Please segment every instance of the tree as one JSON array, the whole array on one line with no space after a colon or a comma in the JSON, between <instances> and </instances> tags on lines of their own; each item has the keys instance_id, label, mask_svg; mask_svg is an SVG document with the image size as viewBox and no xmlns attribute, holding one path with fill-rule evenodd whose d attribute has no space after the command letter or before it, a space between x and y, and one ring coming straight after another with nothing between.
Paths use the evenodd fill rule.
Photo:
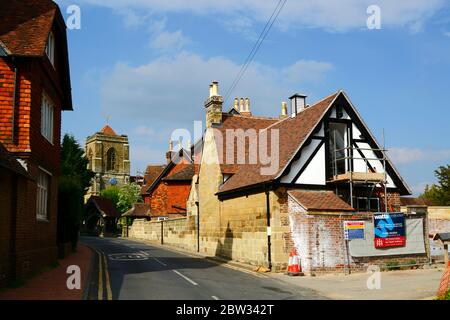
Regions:
<instances>
[{"instance_id":1,"label":"tree","mask_svg":"<svg viewBox=\"0 0 450 320\"><path fill-rule=\"evenodd\" d=\"M450 206L450 164L445 166L440 166L435 172L435 176L437 177L438 183L430 186L426 186L423 194L420 195L420 197L431 201L434 205Z\"/></svg>"},{"instance_id":2,"label":"tree","mask_svg":"<svg viewBox=\"0 0 450 320\"><path fill-rule=\"evenodd\" d=\"M92 171L87 168L88 160L84 155L84 151L72 135L65 134L61 146L61 175L59 179L58 190L58 243L63 244L70 241L74 250L78 240L78 233L84 214L84 195L87 190L94 175Z\"/></svg>"},{"instance_id":3,"label":"tree","mask_svg":"<svg viewBox=\"0 0 450 320\"><path fill-rule=\"evenodd\" d=\"M138 202L142 202L142 198L140 194L140 187L135 183L129 183L131 184L126 184L120 187L115 186L111 186L101 191L101 196L110 199L114 204L121 214L132 208L133 204Z\"/></svg>"},{"instance_id":4,"label":"tree","mask_svg":"<svg viewBox=\"0 0 450 320\"><path fill-rule=\"evenodd\" d=\"M102 198L103 197L109 199L112 201L116 208L118 208L117 203L118 205L119 199L119 191L120 191L119 187L115 186L110 186L105 189L101 190L100 194Z\"/></svg>"}]
</instances>

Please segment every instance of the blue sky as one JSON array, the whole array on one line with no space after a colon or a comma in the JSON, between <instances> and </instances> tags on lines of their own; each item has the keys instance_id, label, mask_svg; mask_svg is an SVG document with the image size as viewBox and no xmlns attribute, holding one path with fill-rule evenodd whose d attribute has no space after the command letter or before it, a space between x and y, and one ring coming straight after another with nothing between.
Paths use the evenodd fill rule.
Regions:
<instances>
[{"instance_id":1,"label":"blue sky","mask_svg":"<svg viewBox=\"0 0 450 320\"><path fill-rule=\"evenodd\" d=\"M344 89L377 138L381 141L381 129L385 130L387 147L397 167L417 195L427 183L435 182L433 171L437 166L450 163L450 104L447 98L450 87L450 4L443 0L378 1L348 0L337 1L327 0L289 0L245 75L226 103L226 107L231 106L233 97L250 97L252 112L257 115L278 116L281 104L294 92L304 92L311 103L339 89ZM179 0L109 0L58 0L63 14L67 18L66 8L73 3L81 8L81 29L68 31L74 111L63 114L63 132L72 133L83 144L87 136L99 130L106 122L106 116L111 115L110 124L117 133L129 135L133 175L150 163L163 163L171 132L178 127L193 130L193 120L204 120L203 102L207 98L209 81L219 80L219 93L226 92L278 1L230 0L220 3L202 0L183 1ZM366 8L373 3L381 8L381 29L368 30Z\"/></svg>"}]
</instances>

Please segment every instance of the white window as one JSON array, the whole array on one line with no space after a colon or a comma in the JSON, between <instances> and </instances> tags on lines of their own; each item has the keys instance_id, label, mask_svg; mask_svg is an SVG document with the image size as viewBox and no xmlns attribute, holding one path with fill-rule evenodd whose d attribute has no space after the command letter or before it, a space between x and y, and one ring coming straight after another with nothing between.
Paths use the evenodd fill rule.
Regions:
<instances>
[{"instance_id":1,"label":"white window","mask_svg":"<svg viewBox=\"0 0 450 320\"><path fill-rule=\"evenodd\" d=\"M45 93L42 97L41 114L41 133L49 142L53 144L53 129L54 107L52 103Z\"/></svg>"},{"instance_id":2,"label":"white window","mask_svg":"<svg viewBox=\"0 0 450 320\"><path fill-rule=\"evenodd\" d=\"M49 193L50 179L50 175L43 171L44 170L39 170L37 180L37 220L48 220L48 203Z\"/></svg>"},{"instance_id":3,"label":"white window","mask_svg":"<svg viewBox=\"0 0 450 320\"><path fill-rule=\"evenodd\" d=\"M51 31L48 37L46 46L45 51L48 57L48 58L54 67L54 63L55 45L55 38L53 33Z\"/></svg>"}]
</instances>

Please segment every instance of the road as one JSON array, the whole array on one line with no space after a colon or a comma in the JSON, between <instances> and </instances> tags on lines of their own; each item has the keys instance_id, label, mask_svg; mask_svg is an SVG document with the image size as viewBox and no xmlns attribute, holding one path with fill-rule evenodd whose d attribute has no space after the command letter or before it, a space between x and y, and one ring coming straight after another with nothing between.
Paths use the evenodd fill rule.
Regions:
<instances>
[{"instance_id":1,"label":"road","mask_svg":"<svg viewBox=\"0 0 450 320\"><path fill-rule=\"evenodd\" d=\"M120 300L234 300L295 299L322 299L325 298L313 290L282 282L265 275L246 270L242 270L223 264L218 264L201 257L193 256L165 249L159 246L154 246L126 239L112 238L83 237L82 242L99 252L95 261L90 284L89 299Z\"/></svg>"}]
</instances>

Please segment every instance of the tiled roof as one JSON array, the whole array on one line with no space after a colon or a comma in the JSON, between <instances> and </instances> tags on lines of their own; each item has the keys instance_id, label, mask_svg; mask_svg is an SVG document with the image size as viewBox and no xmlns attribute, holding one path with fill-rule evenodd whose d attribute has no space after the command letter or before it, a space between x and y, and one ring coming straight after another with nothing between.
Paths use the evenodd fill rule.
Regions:
<instances>
[{"instance_id":1,"label":"tiled roof","mask_svg":"<svg viewBox=\"0 0 450 320\"><path fill-rule=\"evenodd\" d=\"M269 131L267 135L268 155L272 153L270 149L270 139L271 135L270 130L275 129L279 129L279 164L278 169L272 174L261 174L261 168L267 166L259 162L255 164L243 164L231 166L226 166L233 168L228 172L235 174L222 185L218 193L221 193L244 187L271 181L278 177L312 131L317 125L331 105L332 101L338 96L340 92L336 92L304 110L294 117L288 117L282 120L275 122L267 122L264 128ZM256 126L257 131L263 129L252 122L247 128L251 128ZM248 154L248 147L246 151Z\"/></svg>"},{"instance_id":2,"label":"tiled roof","mask_svg":"<svg viewBox=\"0 0 450 320\"><path fill-rule=\"evenodd\" d=\"M292 190L287 193L292 197L303 207L307 210L316 211L355 211L351 206L344 201L331 191L308 191Z\"/></svg>"},{"instance_id":3,"label":"tiled roof","mask_svg":"<svg viewBox=\"0 0 450 320\"><path fill-rule=\"evenodd\" d=\"M190 164L186 166L186 167L175 173L162 179L164 181L191 181L193 176L194 176L194 164Z\"/></svg>"},{"instance_id":4,"label":"tiled roof","mask_svg":"<svg viewBox=\"0 0 450 320\"><path fill-rule=\"evenodd\" d=\"M117 136L116 132L108 125L105 125L101 130L100 132L103 134L108 135Z\"/></svg>"},{"instance_id":5,"label":"tiled roof","mask_svg":"<svg viewBox=\"0 0 450 320\"><path fill-rule=\"evenodd\" d=\"M91 196L88 201L86 205L87 207L91 204L95 205L95 206L101 213L106 215L108 217L121 217L120 213L116 208L111 200L103 197L97 196Z\"/></svg>"},{"instance_id":6,"label":"tiled roof","mask_svg":"<svg viewBox=\"0 0 450 320\"><path fill-rule=\"evenodd\" d=\"M55 15L58 9L57 5L52 0L2 0L0 3L0 40L8 50L9 54L23 56L43 56L48 36L51 29Z\"/></svg>"},{"instance_id":7,"label":"tiled roof","mask_svg":"<svg viewBox=\"0 0 450 320\"><path fill-rule=\"evenodd\" d=\"M17 160L13 155L8 152L1 142L0 143L0 166L19 174L28 178L30 177L28 173L25 169Z\"/></svg>"},{"instance_id":8,"label":"tiled roof","mask_svg":"<svg viewBox=\"0 0 450 320\"><path fill-rule=\"evenodd\" d=\"M219 154L219 161L221 164L221 171L224 173L236 173L243 165L237 163L237 143L228 140L227 131L228 130L244 129L242 130L254 129L257 133L261 130L279 121L279 119L246 116L223 113L222 120L222 124L214 127L216 129L214 133L217 141L223 137L223 145L222 154ZM234 145L234 158L232 163L227 163L226 153L228 152L226 148L227 144ZM246 153L246 157L248 160L248 152L249 150L248 141L246 141L245 151Z\"/></svg>"},{"instance_id":9,"label":"tiled roof","mask_svg":"<svg viewBox=\"0 0 450 320\"><path fill-rule=\"evenodd\" d=\"M164 169L166 167L163 165L151 165L147 166L146 171L144 175L144 184L141 188L141 194L146 194L148 189L152 184L159 176Z\"/></svg>"},{"instance_id":10,"label":"tiled roof","mask_svg":"<svg viewBox=\"0 0 450 320\"><path fill-rule=\"evenodd\" d=\"M433 205L432 201L425 199L421 198L407 197L400 197L400 201L402 206L415 205L424 205L431 206Z\"/></svg>"},{"instance_id":11,"label":"tiled roof","mask_svg":"<svg viewBox=\"0 0 450 320\"><path fill-rule=\"evenodd\" d=\"M122 216L129 217L150 217L150 205L145 203L135 203L132 208L123 214Z\"/></svg>"}]
</instances>

